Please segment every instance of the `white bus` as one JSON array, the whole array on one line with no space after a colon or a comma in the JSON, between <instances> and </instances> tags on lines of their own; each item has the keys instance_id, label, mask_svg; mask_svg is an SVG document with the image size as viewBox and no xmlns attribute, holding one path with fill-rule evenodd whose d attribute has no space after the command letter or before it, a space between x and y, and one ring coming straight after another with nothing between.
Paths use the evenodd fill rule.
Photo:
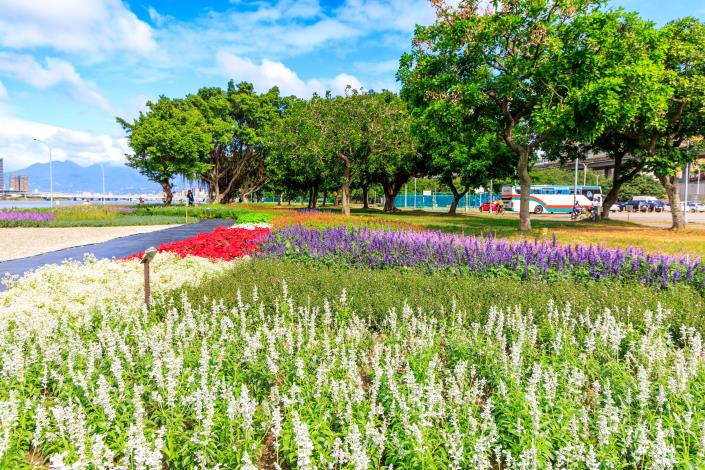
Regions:
<instances>
[{"instance_id":1,"label":"white bus","mask_svg":"<svg viewBox=\"0 0 705 470\"><path fill-rule=\"evenodd\" d=\"M532 185L530 191L530 212L537 214L546 213L571 213L575 196L582 207L590 207L594 196L602 194L600 186L577 186L553 185ZM519 212L520 208L520 195L521 191L520 186L503 185L502 188L502 198L505 209L509 211Z\"/></svg>"}]
</instances>

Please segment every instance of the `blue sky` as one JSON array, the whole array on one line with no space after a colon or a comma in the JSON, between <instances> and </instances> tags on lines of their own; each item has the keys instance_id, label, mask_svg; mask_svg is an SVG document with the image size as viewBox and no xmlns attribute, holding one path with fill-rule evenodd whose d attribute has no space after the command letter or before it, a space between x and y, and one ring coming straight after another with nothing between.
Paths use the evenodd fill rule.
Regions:
<instances>
[{"instance_id":1,"label":"blue sky","mask_svg":"<svg viewBox=\"0 0 705 470\"><path fill-rule=\"evenodd\" d=\"M171 0L31 0L0 0L0 156L10 171L47 159L46 149L31 139L41 138L52 144L55 158L85 164L101 161L120 163L127 148L122 131L115 123L115 115L131 119L144 107L144 103L161 95L182 96L203 86L224 86L229 79L252 81L260 91L277 84L284 93L305 96L328 89L339 92L347 85L369 89L398 88L394 77L400 53L408 49L415 24L433 22L433 10L426 0L284 0L274 1L240 0L202 2ZM637 12L659 24L689 14L705 20L705 0L671 0L665 8L663 0L623 0L611 3Z\"/></svg>"}]
</instances>

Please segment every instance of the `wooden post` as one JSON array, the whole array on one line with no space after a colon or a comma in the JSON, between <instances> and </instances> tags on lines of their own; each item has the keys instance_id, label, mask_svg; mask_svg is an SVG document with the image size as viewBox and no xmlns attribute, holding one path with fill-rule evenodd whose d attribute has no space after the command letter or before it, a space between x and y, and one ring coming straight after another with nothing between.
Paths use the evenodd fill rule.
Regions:
<instances>
[{"instance_id":1,"label":"wooden post","mask_svg":"<svg viewBox=\"0 0 705 470\"><path fill-rule=\"evenodd\" d=\"M145 304L148 308L150 305L150 262L155 256L157 252L154 247L149 247L145 252L141 261L144 266L144 298Z\"/></svg>"},{"instance_id":2,"label":"wooden post","mask_svg":"<svg viewBox=\"0 0 705 470\"><path fill-rule=\"evenodd\" d=\"M148 308L150 305L150 262L146 261L143 265L144 265L144 298L145 304Z\"/></svg>"}]
</instances>

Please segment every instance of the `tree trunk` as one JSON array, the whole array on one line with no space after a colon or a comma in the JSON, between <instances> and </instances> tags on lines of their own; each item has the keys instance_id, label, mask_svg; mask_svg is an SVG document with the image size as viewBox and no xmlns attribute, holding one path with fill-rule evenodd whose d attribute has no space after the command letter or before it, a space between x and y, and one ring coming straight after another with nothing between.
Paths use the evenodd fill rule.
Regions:
<instances>
[{"instance_id":1,"label":"tree trunk","mask_svg":"<svg viewBox=\"0 0 705 470\"><path fill-rule=\"evenodd\" d=\"M672 224L672 229L676 230L683 229L687 226L679 195L678 192L678 187L675 176L657 175L667 194L671 206ZM686 211L687 209L687 203L686 205Z\"/></svg>"},{"instance_id":2,"label":"tree trunk","mask_svg":"<svg viewBox=\"0 0 705 470\"><path fill-rule=\"evenodd\" d=\"M350 201L350 189L352 181L351 172L351 168L348 160L344 160L345 164L343 179L342 191L342 209L343 215L348 216L351 214Z\"/></svg>"},{"instance_id":3,"label":"tree trunk","mask_svg":"<svg viewBox=\"0 0 705 470\"><path fill-rule=\"evenodd\" d=\"M401 186L396 184L396 181L392 182L387 182L382 184L384 192L385 198L383 212L394 212L398 210L396 206L396 197L398 193Z\"/></svg>"},{"instance_id":4,"label":"tree trunk","mask_svg":"<svg viewBox=\"0 0 705 470\"><path fill-rule=\"evenodd\" d=\"M469 188L466 187L462 192L459 192L451 179L450 181L447 181L448 186L450 187L453 194L453 199L449 209L448 214L454 215L456 214L458 205L460 200L463 196L467 194Z\"/></svg>"},{"instance_id":5,"label":"tree trunk","mask_svg":"<svg viewBox=\"0 0 705 470\"><path fill-rule=\"evenodd\" d=\"M318 187L316 186L315 185L312 189L312 207L314 210L317 206L318 192Z\"/></svg>"},{"instance_id":6,"label":"tree trunk","mask_svg":"<svg viewBox=\"0 0 705 470\"><path fill-rule=\"evenodd\" d=\"M281 206L283 201L283 193L280 193L278 200L278 201L277 205Z\"/></svg>"},{"instance_id":7,"label":"tree trunk","mask_svg":"<svg viewBox=\"0 0 705 470\"><path fill-rule=\"evenodd\" d=\"M327 195L327 191L325 191L323 192L322 207L325 207L326 203Z\"/></svg>"},{"instance_id":8,"label":"tree trunk","mask_svg":"<svg viewBox=\"0 0 705 470\"><path fill-rule=\"evenodd\" d=\"M369 199L368 195L369 191L369 185L365 184L366 185L362 185L361 190L362 188L363 202L363 209L369 209Z\"/></svg>"},{"instance_id":9,"label":"tree trunk","mask_svg":"<svg viewBox=\"0 0 705 470\"><path fill-rule=\"evenodd\" d=\"M517 167L517 173L520 183L521 190L520 199L520 231L531 231L530 208L530 194L531 178L528 171L529 157L529 151L523 148L519 153L519 157Z\"/></svg>"},{"instance_id":10,"label":"tree trunk","mask_svg":"<svg viewBox=\"0 0 705 470\"><path fill-rule=\"evenodd\" d=\"M162 180L160 183L162 187L165 194L164 201L164 206L170 206L172 203L173 199L172 186L169 180Z\"/></svg>"},{"instance_id":11,"label":"tree trunk","mask_svg":"<svg viewBox=\"0 0 705 470\"><path fill-rule=\"evenodd\" d=\"M350 205L350 182L346 179L345 179L342 186L341 191L342 195L342 211L343 215L348 216L351 214Z\"/></svg>"},{"instance_id":12,"label":"tree trunk","mask_svg":"<svg viewBox=\"0 0 705 470\"><path fill-rule=\"evenodd\" d=\"M308 202L307 207L308 209L312 209L314 207L313 203L313 199L314 189L312 186L309 190Z\"/></svg>"},{"instance_id":13,"label":"tree trunk","mask_svg":"<svg viewBox=\"0 0 705 470\"><path fill-rule=\"evenodd\" d=\"M613 182L612 187L605 197L603 202L602 213L601 215L604 220L610 217L610 209L613 204L617 202L618 197L621 187L624 182L621 178L622 163L624 154L622 153L615 153L614 158L615 162L613 172Z\"/></svg>"}]
</instances>

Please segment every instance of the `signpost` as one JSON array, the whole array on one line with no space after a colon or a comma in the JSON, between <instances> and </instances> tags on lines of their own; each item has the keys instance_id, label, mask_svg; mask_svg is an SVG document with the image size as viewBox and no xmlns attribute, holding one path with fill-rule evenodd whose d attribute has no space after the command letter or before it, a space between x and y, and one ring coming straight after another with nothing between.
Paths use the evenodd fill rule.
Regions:
<instances>
[{"instance_id":1,"label":"signpost","mask_svg":"<svg viewBox=\"0 0 705 470\"><path fill-rule=\"evenodd\" d=\"M144 298L145 304L148 308L150 305L150 263L153 259L157 252L154 247L150 247L145 251L141 261L144 267Z\"/></svg>"}]
</instances>

